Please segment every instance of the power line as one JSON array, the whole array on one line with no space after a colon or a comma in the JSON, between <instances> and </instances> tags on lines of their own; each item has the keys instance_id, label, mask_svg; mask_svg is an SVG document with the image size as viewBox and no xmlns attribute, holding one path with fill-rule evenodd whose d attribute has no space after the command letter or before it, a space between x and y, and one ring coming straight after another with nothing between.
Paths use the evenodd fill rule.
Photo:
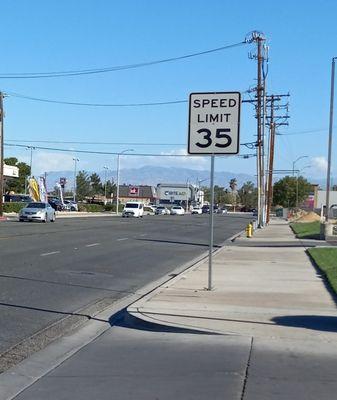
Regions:
<instances>
[{"instance_id":1,"label":"power line","mask_svg":"<svg viewBox=\"0 0 337 400\"><path fill-rule=\"evenodd\" d=\"M115 152L101 151L86 150L70 149L64 149L56 147L52 147L34 146L34 149L39 150L55 151L60 152L81 153L88 154L111 155L118 155L121 153L117 151ZM138 156L159 157L157 156L164 157L189 157L194 155L183 154L179 154L147 153L137 153L134 152L125 154L127 156ZM8 147L16 147L23 148L28 149L26 148L32 147L25 144L15 144L7 142L3 144ZM244 155L240 155L241 158Z\"/></svg>"},{"instance_id":2,"label":"power line","mask_svg":"<svg viewBox=\"0 0 337 400\"><path fill-rule=\"evenodd\" d=\"M110 145L143 146L182 146L187 144L185 143L156 143L134 142L100 142L78 141L68 141L46 140L32 140L12 139L8 139L7 142L34 143L39 143L62 144L69 144L92 145Z\"/></svg>"},{"instance_id":3,"label":"power line","mask_svg":"<svg viewBox=\"0 0 337 400\"><path fill-rule=\"evenodd\" d=\"M35 149L44 150L49 150L63 152L80 153L91 154L112 155L117 155L121 153L117 151L116 152L100 151L87 150L69 149L65 149L54 147L50 147L34 146ZM133 153L128 153L124 155L131 156L154 156L175 157L185 157L189 155L185 155L165 154L141 153L138 153L132 152ZM15 147L26 148L29 146L22 144L3 143L6 145L4 146Z\"/></svg>"},{"instance_id":4,"label":"power line","mask_svg":"<svg viewBox=\"0 0 337 400\"><path fill-rule=\"evenodd\" d=\"M7 73L0 75L0 79L26 79L49 78L75 76L95 74L99 74L118 71L138 68L161 64L176 61L204 55L229 49L244 45L249 43L247 40L240 42L208 50L184 55L180 56L145 62L132 64L91 69L73 70L64 71L42 72L29 72Z\"/></svg>"},{"instance_id":5,"label":"power line","mask_svg":"<svg viewBox=\"0 0 337 400\"><path fill-rule=\"evenodd\" d=\"M50 103L59 104L78 106L101 107L135 107L150 106L171 105L176 104L187 103L187 100L167 101L161 102L139 103L118 104L96 103L89 103L75 102L58 100L48 99L22 95L17 93L11 92L6 92L6 95L10 96L34 101Z\"/></svg>"},{"instance_id":6,"label":"power line","mask_svg":"<svg viewBox=\"0 0 337 400\"><path fill-rule=\"evenodd\" d=\"M91 103L75 102L59 100L40 98L19 94L14 92L10 92L6 91L5 95L24 99L34 101L50 103L67 105L78 106L101 107L136 107L151 106L172 105L177 104L188 103L188 100L163 101L159 102L139 103L129 103L119 104L113 103L115 104L107 103ZM250 103L252 100L245 100L245 99L240 102L245 103ZM243 91L242 93L247 93L247 91Z\"/></svg>"},{"instance_id":7,"label":"power line","mask_svg":"<svg viewBox=\"0 0 337 400\"><path fill-rule=\"evenodd\" d=\"M302 135L307 134L323 132L328 132L328 128L324 128L326 129L322 129L308 130L295 132L285 133L277 133L277 135L284 136Z\"/></svg>"}]
</instances>

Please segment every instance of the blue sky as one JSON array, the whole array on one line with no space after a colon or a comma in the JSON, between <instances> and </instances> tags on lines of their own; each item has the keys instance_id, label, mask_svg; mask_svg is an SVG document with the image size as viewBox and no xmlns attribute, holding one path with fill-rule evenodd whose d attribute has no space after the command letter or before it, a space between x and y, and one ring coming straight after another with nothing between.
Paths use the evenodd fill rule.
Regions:
<instances>
[{"instance_id":1,"label":"blue sky","mask_svg":"<svg viewBox=\"0 0 337 400\"><path fill-rule=\"evenodd\" d=\"M256 3L248 1L158 1L59 0L58 2L11 0L3 0L1 4L2 22L2 41L0 74L15 72L46 72L123 65L162 59L206 50L242 41L253 30L262 31L266 36L270 51L268 93L290 93L290 126L280 129L276 145L276 169L290 169L294 160L304 154L310 157L297 162L299 168L312 165L302 173L315 178L324 178L327 149L331 57L337 55L337 26L336 22L337 4L333 1L307 1L274 3L269 1L260 1L258 10ZM256 63L248 58L248 53L254 51L254 44L184 60L141 68L96 75L42 79L0 79L0 90L6 93L17 93L34 97L78 102L123 104L186 100L190 92L246 90L256 83ZM146 146L126 145L34 144L47 147L118 152L131 147L138 153L159 153L182 154L186 151L188 109L186 104L131 108L89 108L36 102L10 96L5 98L5 142L12 140L39 140L121 142L144 142ZM80 159L79 168L100 171L104 165L115 169L116 157L34 150L33 173L38 174L44 171L72 169L72 157L76 156ZM209 169L209 160L205 158L134 157L123 157L123 168L147 165L176 166ZM256 159L244 160L234 157L216 159L216 169L254 174ZM253 106L242 104L241 142L253 141L256 128ZM4 154L29 161L29 150L7 147ZM333 171L336 175L336 141L333 150ZM165 143L170 145L152 146L151 143Z\"/></svg>"}]
</instances>

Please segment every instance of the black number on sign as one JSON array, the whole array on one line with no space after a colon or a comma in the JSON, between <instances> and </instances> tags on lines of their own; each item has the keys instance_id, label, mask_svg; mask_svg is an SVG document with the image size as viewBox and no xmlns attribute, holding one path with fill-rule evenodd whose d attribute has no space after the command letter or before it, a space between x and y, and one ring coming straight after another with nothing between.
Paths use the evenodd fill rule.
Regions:
<instances>
[{"instance_id":1,"label":"black number on sign","mask_svg":"<svg viewBox=\"0 0 337 400\"><path fill-rule=\"evenodd\" d=\"M207 141L207 143L201 143L197 142L196 145L199 147L204 148L209 147L212 143L211 135L211 131L208 129L200 129L196 132L199 133L204 133L203 139L206 139Z\"/></svg>"},{"instance_id":2,"label":"black number on sign","mask_svg":"<svg viewBox=\"0 0 337 400\"><path fill-rule=\"evenodd\" d=\"M226 133L231 132L229 128L218 128L217 130L216 128L216 133L215 137L218 139L226 139L226 143L216 143L215 145L216 147L225 148L231 145L232 141L232 138ZM208 129L199 129L196 133L204 134L203 137L206 141L207 142L203 143L197 142L196 145L201 148L205 148L209 147L212 143L211 135L211 131Z\"/></svg>"},{"instance_id":3,"label":"black number on sign","mask_svg":"<svg viewBox=\"0 0 337 400\"><path fill-rule=\"evenodd\" d=\"M230 132L230 130L229 128L221 129L220 128L216 130L216 138L221 139L225 139L228 141L225 143L216 143L215 146L217 147L224 148L230 146L232 142L232 138L227 134L222 132Z\"/></svg>"}]
</instances>

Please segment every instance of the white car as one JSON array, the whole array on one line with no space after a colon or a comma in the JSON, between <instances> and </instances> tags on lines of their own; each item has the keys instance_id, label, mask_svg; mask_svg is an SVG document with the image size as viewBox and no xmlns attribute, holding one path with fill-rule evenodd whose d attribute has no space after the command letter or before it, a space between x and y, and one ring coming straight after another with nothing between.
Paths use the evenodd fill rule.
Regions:
<instances>
[{"instance_id":1,"label":"white car","mask_svg":"<svg viewBox=\"0 0 337 400\"><path fill-rule=\"evenodd\" d=\"M145 204L144 209L144 213L147 215L154 215L155 213L156 208L152 206L147 205L147 207Z\"/></svg>"},{"instance_id":2,"label":"white car","mask_svg":"<svg viewBox=\"0 0 337 400\"><path fill-rule=\"evenodd\" d=\"M144 210L144 206L143 203L139 202L127 202L125 205L125 206L122 213L122 217L137 217L135 218L143 217Z\"/></svg>"},{"instance_id":3,"label":"white car","mask_svg":"<svg viewBox=\"0 0 337 400\"><path fill-rule=\"evenodd\" d=\"M19 213L19 221L21 222L26 221L55 222L56 216L55 211L49 203L39 202L33 202L28 204L25 208L21 209Z\"/></svg>"},{"instance_id":4,"label":"white car","mask_svg":"<svg viewBox=\"0 0 337 400\"><path fill-rule=\"evenodd\" d=\"M202 214L202 209L199 207L193 207L191 210L191 214Z\"/></svg>"},{"instance_id":5,"label":"white car","mask_svg":"<svg viewBox=\"0 0 337 400\"><path fill-rule=\"evenodd\" d=\"M183 207L179 206L173 206L171 209L171 215L184 215L185 213L185 211Z\"/></svg>"},{"instance_id":6,"label":"white car","mask_svg":"<svg viewBox=\"0 0 337 400\"><path fill-rule=\"evenodd\" d=\"M170 213L169 209L163 206L157 206L156 208L155 215L169 215Z\"/></svg>"},{"instance_id":7,"label":"white car","mask_svg":"<svg viewBox=\"0 0 337 400\"><path fill-rule=\"evenodd\" d=\"M76 202L69 200L64 200L64 205L66 210L71 211L78 211L78 204Z\"/></svg>"}]
</instances>

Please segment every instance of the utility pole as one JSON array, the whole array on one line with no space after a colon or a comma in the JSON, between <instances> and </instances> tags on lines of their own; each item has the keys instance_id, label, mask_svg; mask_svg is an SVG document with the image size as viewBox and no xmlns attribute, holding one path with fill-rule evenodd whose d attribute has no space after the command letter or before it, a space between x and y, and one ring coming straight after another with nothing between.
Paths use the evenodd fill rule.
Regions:
<instances>
[{"instance_id":1,"label":"utility pole","mask_svg":"<svg viewBox=\"0 0 337 400\"><path fill-rule=\"evenodd\" d=\"M264 117L263 112L264 108L263 101L265 97L265 79L263 79L263 63L265 59L263 51L263 46L266 40L264 36L261 32L254 31L249 39L248 37L247 42L255 42L257 45L257 54L255 55L250 54L249 57L257 60L257 75L256 98L256 108L257 130L256 155L257 157L257 172L258 210L258 227L261 228L264 226L264 214L265 204L264 200L265 196L264 185L264 169L263 138L263 127Z\"/></svg>"},{"instance_id":2,"label":"utility pole","mask_svg":"<svg viewBox=\"0 0 337 400\"><path fill-rule=\"evenodd\" d=\"M268 179L266 185L266 223L269 223L270 219L270 213L272 204L273 194L273 181L274 165L275 143L276 128L283 125L288 125L287 121L289 117L287 113L288 111L288 104L282 105L275 105L275 102L281 101L282 97L289 97L289 94L283 94L279 95L275 95L267 96L267 100L268 108L270 108L270 114L267 118L270 130L269 141L269 150L268 173ZM275 110L281 110L285 108L286 110L286 115L275 115Z\"/></svg>"},{"instance_id":3,"label":"utility pole","mask_svg":"<svg viewBox=\"0 0 337 400\"><path fill-rule=\"evenodd\" d=\"M4 186L4 116L3 97L4 97L2 92L0 92L0 218L3 218L3 206Z\"/></svg>"},{"instance_id":4,"label":"utility pole","mask_svg":"<svg viewBox=\"0 0 337 400\"><path fill-rule=\"evenodd\" d=\"M328 154L327 179L326 182L326 214L325 212L326 219L327 223L329 219L330 197L331 172L331 159L332 145L333 123L333 118L334 96L334 91L335 69L335 60L337 57L332 58L331 76L331 80L330 103L329 126Z\"/></svg>"},{"instance_id":5,"label":"utility pole","mask_svg":"<svg viewBox=\"0 0 337 400\"><path fill-rule=\"evenodd\" d=\"M269 160L268 164L269 174L268 180L267 197L267 210L266 223L268 224L270 220L270 212L272 203L273 177L274 150L275 138L274 112L274 95L272 95L271 98L271 105L270 128L270 133L269 156Z\"/></svg>"}]
</instances>

